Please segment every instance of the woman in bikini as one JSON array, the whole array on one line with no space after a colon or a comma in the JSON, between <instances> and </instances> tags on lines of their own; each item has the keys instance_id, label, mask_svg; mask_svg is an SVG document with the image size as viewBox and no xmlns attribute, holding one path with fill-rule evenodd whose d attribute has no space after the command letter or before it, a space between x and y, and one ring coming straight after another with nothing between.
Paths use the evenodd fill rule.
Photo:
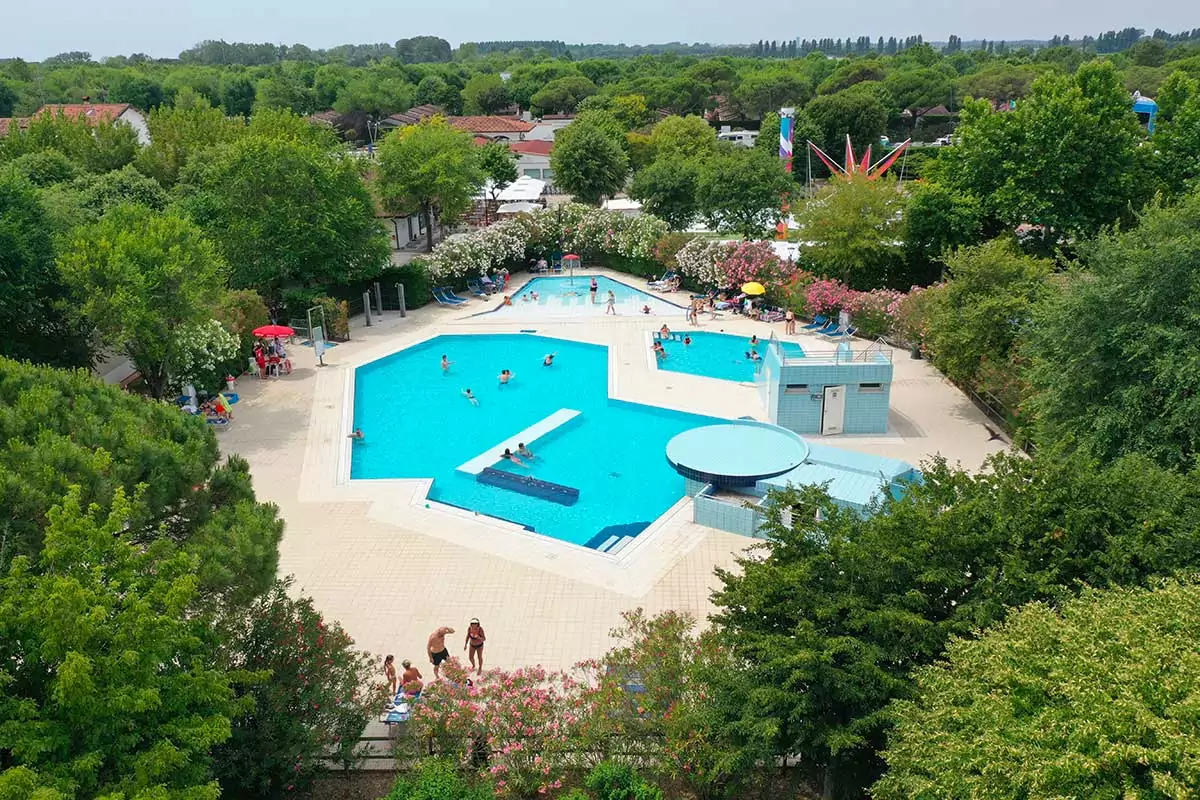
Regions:
<instances>
[{"instance_id":1,"label":"woman in bikini","mask_svg":"<svg viewBox=\"0 0 1200 800\"><path fill-rule=\"evenodd\" d=\"M396 694L398 689L398 680L396 670L394 663L394 655L389 654L386 657L383 664L385 675L390 689L390 693L393 698Z\"/></svg>"},{"instance_id":2,"label":"woman in bikini","mask_svg":"<svg viewBox=\"0 0 1200 800\"><path fill-rule=\"evenodd\" d=\"M482 674L484 661L483 652L486 636L478 618L472 618L466 633L464 644L464 651L469 650L469 659L471 666L476 668L477 674ZM475 663L478 656L478 664Z\"/></svg>"}]
</instances>

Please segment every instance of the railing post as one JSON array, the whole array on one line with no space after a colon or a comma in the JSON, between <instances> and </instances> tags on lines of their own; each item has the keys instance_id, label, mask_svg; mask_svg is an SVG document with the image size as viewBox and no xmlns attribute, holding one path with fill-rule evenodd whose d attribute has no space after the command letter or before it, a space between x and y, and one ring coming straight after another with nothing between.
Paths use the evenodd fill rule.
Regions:
<instances>
[{"instance_id":1,"label":"railing post","mask_svg":"<svg viewBox=\"0 0 1200 800\"><path fill-rule=\"evenodd\" d=\"M377 313L382 317L384 309L382 303L382 295L381 286L379 281L375 281L373 285L375 297L375 305Z\"/></svg>"},{"instance_id":2,"label":"railing post","mask_svg":"<svg viewBox=\"0 0 1200 800\"><path fill-rule=\"evenodd\" d=\"M405 286L401 283L398 283L397 286L398 296L400 315L402 318L406 317Z\"/></svg>"},{"instance_id":3,"label":"railing post","mask_svg":"<svg viewBox=\"0 0 1200 800\"><path fill-rule=\"evenodd\" d=\"M363 294L364 309L365 315L365 323L367 327L372 326L371 311L371 300L369 291L364 291Z\"/></svg>"}]
</instances>

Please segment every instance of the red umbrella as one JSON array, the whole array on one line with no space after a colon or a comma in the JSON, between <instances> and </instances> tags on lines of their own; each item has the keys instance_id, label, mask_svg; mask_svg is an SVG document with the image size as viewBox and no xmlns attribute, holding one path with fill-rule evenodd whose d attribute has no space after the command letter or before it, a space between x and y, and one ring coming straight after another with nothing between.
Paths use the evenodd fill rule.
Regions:
<instances>
[{"instance_id":1,"label":"red umbrella","mask_svg":"<svg viewBox=\"0 0 1200 800\"><path fill-rule=\"evenodd\" d=\"M572 260L579 261L581 256L574 254L568 254L563 257L565 261L566 260Z\"/></svg>"},{"instance_id":2,"label":"red umbrella","mask_svg":"<svg viewBox=\"0 0 1200 800\"><path fill-rule=\"evenodd\" d=\"M290 327L277 324L271 324L262 326L253 330L253 335L257 337L272 337L293 336L296 332Z\"/></svg>"}]
</instances>

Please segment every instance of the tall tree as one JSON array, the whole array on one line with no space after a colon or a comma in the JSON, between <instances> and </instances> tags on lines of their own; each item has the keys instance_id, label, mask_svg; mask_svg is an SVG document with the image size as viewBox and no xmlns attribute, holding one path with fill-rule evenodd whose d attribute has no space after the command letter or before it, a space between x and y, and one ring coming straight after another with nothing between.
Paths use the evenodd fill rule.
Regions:
<instances>
[{"instance_id":1,"label":"tall tree","mask_svg":"<svg viewBox=\"0 0 1200 800\"><path fill-rule=\"evenodd\" d=\"M762 235L765 230L772 227L782 219L784 204L794 190L796 185L779 160L754 149L734 147L707 161L700 170L697 186L697 200L702 214L709 224L718 230L735 231L748 239Z\"/></svg>"},{"instance_id":2,"label":"tall tree","mask_svg":"<svg viewBox=\"0 0 1200 800\"><path fill-rule=\"evenodd\" d=\"M5 299L0 305L0 355L61 367L91 366L94 354L87 329L70 309L68 288L63 284L56 267L52 224L34 189L11 172L0 171L0 295Z\"/></svg>"},{"instance_id":3,"label":"tall tree","mask_svg":"<svg viewBox=\"0 0 1200 800\"><path fill-rule=\"evenodd\" d=\"M620 129L612 132L594 121L578 119L558 134L551 156L551 164L557 185L569 192L582 202L598 206L603 197L613 195L624 187L628 169L628 158L622 147L623 133ZM603 112L589 112L593 114L603 114Z\"/></svg>"},{"instance_id":4,"label":"tall tree","mask_svg":"<svg viewBox=\"0 0 1200 800\"><path fill-rule=\"evenodd\" d=\"M1094 62L1083 65L1073 77L1050 73L1036 80L1032 93L1011 112L993 113L987 103L967 104L957 134L960 141L939 158L939 179L951 188L976 196L988 215L1011 227L1024 222L1042 224L1059 236L1090 235L1128 213L1131 203L1139 205L1149 188L1148 176L1135 167L1138 130L1135 116L1130 113L1128 96L1111 62Z\"/></svg>"},{"instance_id":5,"label":"tall tree","mask_svg":"<svg viewBox=\"0 0 1200 800\"><path fill-rule=\"evenodd\" d=\"M1195 311L1200 303L1200 195L1192 195L1176 208L1154 207L1143 214L1137 227L1129 231L1108 233L1082 248L1088 271L1070 275L1062 291L1051 294L1037 310L1028 332L1029 377L1034 393L1030 406L1036 417L1039 438L1045 443L1067 439L1084 450L1106 458L1137 451L1180 469L1187 469L1200 451L1200 398L1195 390L1200 378L1200 360L1195 356L1200 323Z\"/></svg>"},{"instance_id":6,"label":"tall tree","mask_svg":"<svg viewBox=\"0 0 1200 800\"><path fill-rule=\"evenodd\" d=\"M197 597L196 560L162 540L148 547L129 540L128 527L136 515L120 489L114 497L111 510L82 509L79 488L74 488L49 513L44 545L37 557L18 556L0 578L0 681L6 688L0 699L0 729L6 753L4 783L26 784L19 797L160 797L169 800L216 800L221 792L212 777L210 749L230 736L230 720L236 710L228 676L215 665L204 648L205 620L192 613Z\"/></svg>"},{"instance_id":7,"label":"tall tree","mask_svg":"<svg viewBox=\"0 0 1200 800\"><path fill-rule=\"evenodd\" d=\"M813 243L805 251L819 273L838 279L855 289L868 290L888 286L908 288L911 284L902 269L900 227L896 219L904 201L894 181L887 179L873 180L861 175L835 177L811 202L806 204L797 216L797 222L803 227L805 239Z\"/></svg>"},{"instance_id":8,"label":"tall tree","mask_svg":"<svg viewBox=\"0 0 1200 800\"><path fill-rule=\"evenodd\" d=\"M376 220L373 202L352 160L333 158L328 151L300 140L266 138L252 133L210 152L204 159L192 162L182 176L182 206L205 231L232 267L229 280L233 288L255 288L269 298L277 298L284 288L347 283L373 274L388 261L387 239Z\"/></svg>"},{"instance_id":9,"label":"tall tree","mask_svg":"<svg viewBox=\"0 0 1200 800\"><path fill-rule=\"evenodd\" d=\"M493 203L502 191L518 179L517 158L509 147L507 142L495 141L483 146L479 153L479 164L488 182L488 190Z\"/></svg>"},{"instance_id":10,"label":"tall tree","mask_svg":"<svg viewBox=\"0 0 1200 800\"><path fill-rule=\"evenodd\" d=\"M97 222L79 229L58 261L62 275L75 294L84 315L100 334L104 343L130 358L155 398L165 397L179 345L176 333L181 326L207 319L208 310L223 289L228 269L216 250L196 225L175 213L156 213L142 206L127 205L112 210Z\"/></svg>"},{"instance_id":11,"label":"tall tree","mask_svg":"<svg viewBox=\"0 0 1200 800\"><path fill-rule=\"evenodd\" d=\"M463 107L466 114L491 114L502 110L508 107L511 101L508 89L499 75L482 73L472 76L461 91Z\"/></svg>"},{"instance_id":12,"label":"tall tree","mask_svg":"<svg viewBox=\"0 0 1200 800\"><path fill-rule=\"evenodd\" d=\"M700 116L679 116L673 115L665 118L655 125L650 135L656 158L680 157L686 159L705 158L716 154L718 142L715 129Z\"/></svg>"},{"instance_id":13,"label":"tall tree","mask_svg":"<svg viewBox=\"0 0 1200 800\"><path fill-rule=\"evenodd\" d=\"M1058 609L1040 604L1026 607L976 641L957 641L950 646L947 663L918 672L918 697L895 705L897 725L885 754L890 771L871 791L878 800L905 800L916 797L969 797L992 800L1020 797L1183 797L1200 782L1200 725L1188 709L1200 687L1200 665L1195 657L1195 642L1200 633L1200 586L1167 582L1153 590L1092 591Z\"/></svg>"},{"instance_id":14,"label":"tall tree","mask_svg":"<svg viewBox=\"0 0 1200 800\"><path fill-rule=\"evenodd\" d=\"M674 230L683 230L693 223L699 212L696 196L700 168L696 162L676 156L659 158L635 174L630 189L630 196L642 202L646 211L662 219Z\"/></svg>"},{"instance_id":15,"label":"tall tree","mask_svg":"<svg viewBox=\"0 0 1200 800\"><path fill-rule=\"evenodd\" d=\"M421 214L425 219L427 231L427 251L432 251L434 233L432 224L435 211L443 225L454 221L470 208L472 199L486 178L479 162L479 154L469 135L448 125L442 117L432 117L389 134L379 146L379 169L375 186L385 208L393 212Z\"/></svg>"},{"instance_id":16,"label":"tall tree","mask_svg":"<svg viewBox=\"0 0 1200 800\"><path fill-rule=\"evenodd\" d=\"M903 237L910 275L916 284L926 285L935 281L941 274L944 254L959 247L978 243L982 235L981 214L978 201L973 197L932 182L924 182L910 190L903 214Z\"/></svg>"},{"instance_id":17,"label":"tall tree","mask_svg":"<svg viewBox=\"0 0 1200 800\"><path fill-rule=\"evenodd\" d=\"M769 499L763 550L739 561L740 570L718 572L723 587L715 594L717 635L732 651L734 665L723 677L745 698L722 725L755 753L791 754L825 770L828 795L856 796L880 774L879 751L890 723L889 701L914 696L913 671L940 659L951 636L967 636L1004 618L1010 606L1060 598L1085 586L1141 586L1200 562L1200 543L1193 534L1199 521L1200 473L1174 474L1139 456L1106 467L1081 457L1061 458L1046 450L1033 459L1011 454L995 455L981 474L972 475L938 461L923 465L923 484L910 486L901 500L886 496L870 518L837 506L818 488L789 489Z\"/></svg>"},{"instance_id":18,"label":"tall tree","mask_svg":"<svg viewBox=\"0 0 1200 800\"><path fill-rule=\"evenodd\" d=\"M846 136L849 135L858 150L862 151L870 144L876 142L886 129L888 111L876 92L862 85L832 94L817 96L805 109L805 114L821 130L819 145L834 158L840 158Z\"/></svg>"}]
</instances>

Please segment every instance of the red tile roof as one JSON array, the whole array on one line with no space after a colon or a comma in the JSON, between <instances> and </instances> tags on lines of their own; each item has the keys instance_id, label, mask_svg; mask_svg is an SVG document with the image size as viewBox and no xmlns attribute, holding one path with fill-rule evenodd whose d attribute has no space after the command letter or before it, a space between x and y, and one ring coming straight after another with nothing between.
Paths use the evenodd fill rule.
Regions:
<instances>
[{"instance_id":1,"label":"red tile roof","mask_svg":"<svg viewBox=\"0 0 1200 800\"><path fill-rule=\"evenodd\" d=\"M62 116L74 120L82 118L89 120L100 120L111 122L115 120L123 113L132 107L128 104L103 104L81 103L79 104L56 104L44 105L37 111L36 115L48 113Z\"/></svg>"},{"instance_id":2,"label":"red tile roof","mask_svg":"<svg viewBox=\"0 0 1200 800\"><path fill-rule=\"evenodd\" d=\"M547 156L551 154L553 147L553 141L549 140L528 140L509 143L509 147L512 152L520 154L537 155Z\"/></svg>"},{"instance_id":3,"label":"red tile roof","mask_svg":"<svg viewBox=\"0 0 1200 800\"><path fill-rule=\"evenodd\" d=\"M6 136L12 131L19 129L24 129L28 128L29 118L0 118L0 137Z\"/></svg>"},{"instance_id":4,"label":"red tile roof","mask_svg":"<svg viewBox=\"0 0 1200 800\"><path fill-rule=\"evenodd\" d=\"M447 123L458 129L474 133L526 133L533 129L534 125L513 117L489 116L469 116L455 117L447 117Z\"/></svg>"},{"instance_id":5,"label":"red tile roof","mask_svg":"<svg viewBox=\"0 0 1200 800\"><path fill-rule=\"evenodd\" d=\"M396 125L404 125L415 124L426 118L438 115L444 114L444 111L438 106L431 104L423 104L412 108L405 112L390 115L387 119Z\"/></svg>"}]
</instances>

